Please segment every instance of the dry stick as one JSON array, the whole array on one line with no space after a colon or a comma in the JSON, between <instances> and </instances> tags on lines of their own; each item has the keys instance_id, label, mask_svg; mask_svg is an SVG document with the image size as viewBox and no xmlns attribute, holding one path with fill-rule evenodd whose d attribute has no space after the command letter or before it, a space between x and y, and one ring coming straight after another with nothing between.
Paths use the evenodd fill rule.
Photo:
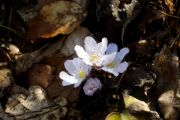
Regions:
<instances>
[{"instance_id":1,"label":"dry stick","mask_svg":"<svg viewBox=\"0 0 180 120\"><path fill-rule=\"evenodd\" d=\"M127 22L124 24L123 25L121 36L121 41L123 48L124 46L124 33L126 29L128 22Z\"/></svg>"},{"instance_id":2,"label":"dry stick","mask_svg":"<svg viewBox=\"0 0 180 120\"><path fill-rule=\"evenodd\" d=\"M8 27L11 28L11 24L12 14L13 8L11 8L10 15L9 16ZM9 32L8 30L8 36L9 34L10 30Z\"/></svg>"},{"instance_id":3,"label":"dry stick","mask_svg":"<svg viewBox=\"0 0 180 120\"><path fill-rule=\"evenodd\" d=\"M16 60L17 64L16 69L15 67L16 73L17 75L21 73L26 71L28 69L34 64L40 62L42 59L53 56L54 55L56 51L60 50L63 44L63 40L61 40L57 41L57 42L53 44L48 46L49 45L46 45L43 47L31 53L21 54L23 55L18 56Z\"/></svg>"},{"instance_id":4,"label":"dry stick","mask_svg":"<svg viewBox=\"0 0 180 120\"><path fill-rule=\"evenodd\" d=\"M175 18L180 19L180 17L178 16L171 15L167 13L160 10L158 10L159 12L169 17L171 17Z\"/></svg>"},{"instance_id":5,"label":"dry stick","mask_svg":"<svg viewBox=\"0 0 180 120\"><path fill-rule=\"evenodd\" d=\"M174 40L173 40L171 45L170 46L171 49L180 36L180 28L178 31L178 34Z\"/></svg>"},{"instance_id":6,"label":"dry stick","mask_svg":"<svg viewBox=\"0 0 180 120\"><path fill-rule=\"evenodd\" d=\"M23 38L25 38L20 34L25 34L18 31L8 27L3 25L0 25L0 27L7 29L13 32Z\"/></svg>"}]
</instances>

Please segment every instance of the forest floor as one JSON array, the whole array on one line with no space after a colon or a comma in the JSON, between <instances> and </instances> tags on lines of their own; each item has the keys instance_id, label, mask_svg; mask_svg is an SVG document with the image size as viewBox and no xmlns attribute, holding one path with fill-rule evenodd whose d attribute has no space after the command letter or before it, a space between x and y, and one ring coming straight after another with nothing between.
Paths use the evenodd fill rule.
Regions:
<instances>
[{"instance_id":1,"label":"forest floor","mask_svg":"<svg viewBox=\"0 0 180 120\"><path fill-rule=\"evenodd\" d=\"M179 64L180 48L180 0L1 0L0 3L0 119L5 120L60 120L123 120L180 120L180 68ZM74 67L70 65L71 70L68 70L65 63L83 55L82 50L79 56L75 48L78 45L84 47L90 46L92 44L86 44L85 39L90 38L89 36L93 37L100 45L104 38L107 38L108 44L113 43L117 45L119 49L126 48L126 53L120 52L124 55L120 61L122 66L117 76L111 72L103 71L104 69L94 64L90 66L93 68L88 76L96 78L100 81L96 87L94 83L88 86L93 94L89 95L86 91L84 86L88 84L87 79L83 79L83 82L77 87L70 85L65 86L65 83L60 74L63 71L70 72ZM97 48L96 52L99 54L102 49ZM73 80L70 76L67 81ZM79 73L80 78L84 73ZM91 46L93 51L95 47ZM72 65L77 66L77 64Z\"/></svg>"}]
</instances>

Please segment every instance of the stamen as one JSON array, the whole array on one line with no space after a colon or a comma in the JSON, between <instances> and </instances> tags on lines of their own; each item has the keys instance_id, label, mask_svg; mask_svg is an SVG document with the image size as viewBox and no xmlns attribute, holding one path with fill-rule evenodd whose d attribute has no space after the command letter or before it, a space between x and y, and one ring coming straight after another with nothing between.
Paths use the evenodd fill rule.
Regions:
<instances>
[{"instance_id":1,"label":"stamen","mask_svg":"<svg viewBox=\"0 0 180 120\"><path fill-rule=\"evenodd\" d=\"M85 77L85 72L82 70L80 70L79 73L79 77L82 79L86 78Z\"/></svg>"},{"instance_id":2,"label":"stamen","mask_svg":"<svg viewBox=\"0 0 180 120\"><path fill-rule=\"evenodd\" d=\"M109 68L114 68L116 65L115 61L112 62L107 65Z\"/></svg>"},{"instance_id":3,"label":"stamen","mask_svg":"<svg viewBox=\"0 0 180 120\"><path fill-rule=\"evenodd\" d=\"M96 54L93 54L90 59L90 61L94 62L97 61L98 57Z\"/></svg>"}]
</instances>

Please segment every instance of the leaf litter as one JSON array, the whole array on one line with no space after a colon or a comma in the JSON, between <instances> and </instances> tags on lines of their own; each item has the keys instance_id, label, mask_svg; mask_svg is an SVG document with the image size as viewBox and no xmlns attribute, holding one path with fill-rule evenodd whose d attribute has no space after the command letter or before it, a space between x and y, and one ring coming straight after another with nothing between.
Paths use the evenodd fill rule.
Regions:
<instances>
[{"instance_id":1,"label":"leaf litter","mask_svg":"<svg viewBox=\"0 0 180 120\"><path fill-rule=\"evenodd\" d=\"M176 0L75 0L4 0L0 2L0 34L1 32L0 41L0 119L13 120L29 119L34 120L40 119L43 120L60 120L93 120L103 120L176 120L180 119L180 74L179 64L180 46L179 40L180 38L180 1ZM91 70L84 80L79 82L79 87L75 88L71 85L67 86L63 86L59 73L66 69L64 63L69 60L82 56L83 60L88 61L83 55L82 51L75 51L75 46L81 46L95 61L101 51L103 55L107 55L108 51L104 51L107 45L111 45L112 51L116 51L114 46L117 45L118 51L125 46L129 49L129 53L120 62L127 62L127 68L122 72L116 76L109 71L114 65L110 58L101 60L101 67L90 63ZM88 36L96 41L89 41L87 45L85 40ZM108 44L101 43L101 38L107 38ZM106 64L108 70L104 71L101 68ZM84 75L82 70L77 75ZM116 70L122 69L126 66L122 66ZM67 68L74 69L72 65Z\"/></svg>"}]
</instances>

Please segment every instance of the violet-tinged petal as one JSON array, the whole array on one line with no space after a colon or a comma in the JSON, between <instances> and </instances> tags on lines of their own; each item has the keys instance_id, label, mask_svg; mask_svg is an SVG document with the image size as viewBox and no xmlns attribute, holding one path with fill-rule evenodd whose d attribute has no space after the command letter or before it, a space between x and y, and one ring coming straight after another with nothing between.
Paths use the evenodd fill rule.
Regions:
<instances>
[{"instance_id":1,"label":"violet-tinged petal","mask_svg":"<svg viewBox=\"0 0 180 120\"><path fill-rule=\"evenodd\" d=\"M122 61L125 56L125 55L129 53L129 48L125 48L127 47L123 48L117 53L116 59L120 62Z\"/></svg>"},{"instance_id":2,"label":"violet-tinged petal","mask_svg":"<svg viewBox=\"0 0 180 120\"><path fill-rule=\"evenodd\" d=\"M88 96L93 96L94 93L99 89L100 90L102 86L102 84L100 80L96 78L89 78L86 82L84 86L83 87L84 93Z\"/></svg>"},{"instance_id":3,"label":"violet-tinged petal","mask_svg":"<svg viewBox=\"0 0 180 120\"><path fill-rule=\"evenodd\" d=\"M117 71L120 73L122 73L126 71L128 67L128 63L126 61L121 63L120 63L117 68Z\"/></svg>"},{"instance_id":4,"label":"violet-tinged petal","mask_svg":"<svg viewBox=\"0 0 180 120\"><path fill-rule=\"evenodd\" d=\"M76 71L77 71L76 67L73 62L73 60L66 60L64 64L65 68L65 69L70 73L68 74L75 75Z\"/></svg>"},{"instance_id":5,"label":"violet-tinged petal","mask_svg":"<svg viewBox=\"0 0 180 120\"><path fill-rule=\"evenodd\" d=\"M65 63L65 67L67 70L71 75L67 74L69 73L63 72L65 71L60 72L59 76L63 81L62 80L62 85L65 86L74 84L74 87L78 87L81 83L88 75L90 73L91 67L83 62L82 59L78 58L74 58L73 60L67 60Z\"/></svg>"},{"instance_id":6,"label":"violet-tinged petal","mask_svg":"<svg viewBox=\"0 0 180 120\"><path fill-rule=\"evenodd\" d=\"M100 63L104 66L105 66L114 61L117 53L115 52L112 53L107 55L105 55L101 58L101 62L103 63Z\"/></svg>"},{"instance_id":7,"label":"violet-tinged petal","mask_svg":"<svg viewBox=\"0 0 180 120\"><path fill-rule=\"evenodd\" d=\"M114 43L110 43L107 48L106 53L106 54L110 54L114 52L117 52L118 50L118 46Z\"/></svg>"},{"instance_id":8,"label":"violet-tinged petal","mask_svg":"<svg viewBox=\"0 0 180 120\"><path fill-rule=\"evenodd\" d=\"M115 69L117 68L110 68L106 66L102 67L101 69L109 73L111 73L115 76L118 76L119 74L119 72Z\"/></svg>"}]
</instances>

